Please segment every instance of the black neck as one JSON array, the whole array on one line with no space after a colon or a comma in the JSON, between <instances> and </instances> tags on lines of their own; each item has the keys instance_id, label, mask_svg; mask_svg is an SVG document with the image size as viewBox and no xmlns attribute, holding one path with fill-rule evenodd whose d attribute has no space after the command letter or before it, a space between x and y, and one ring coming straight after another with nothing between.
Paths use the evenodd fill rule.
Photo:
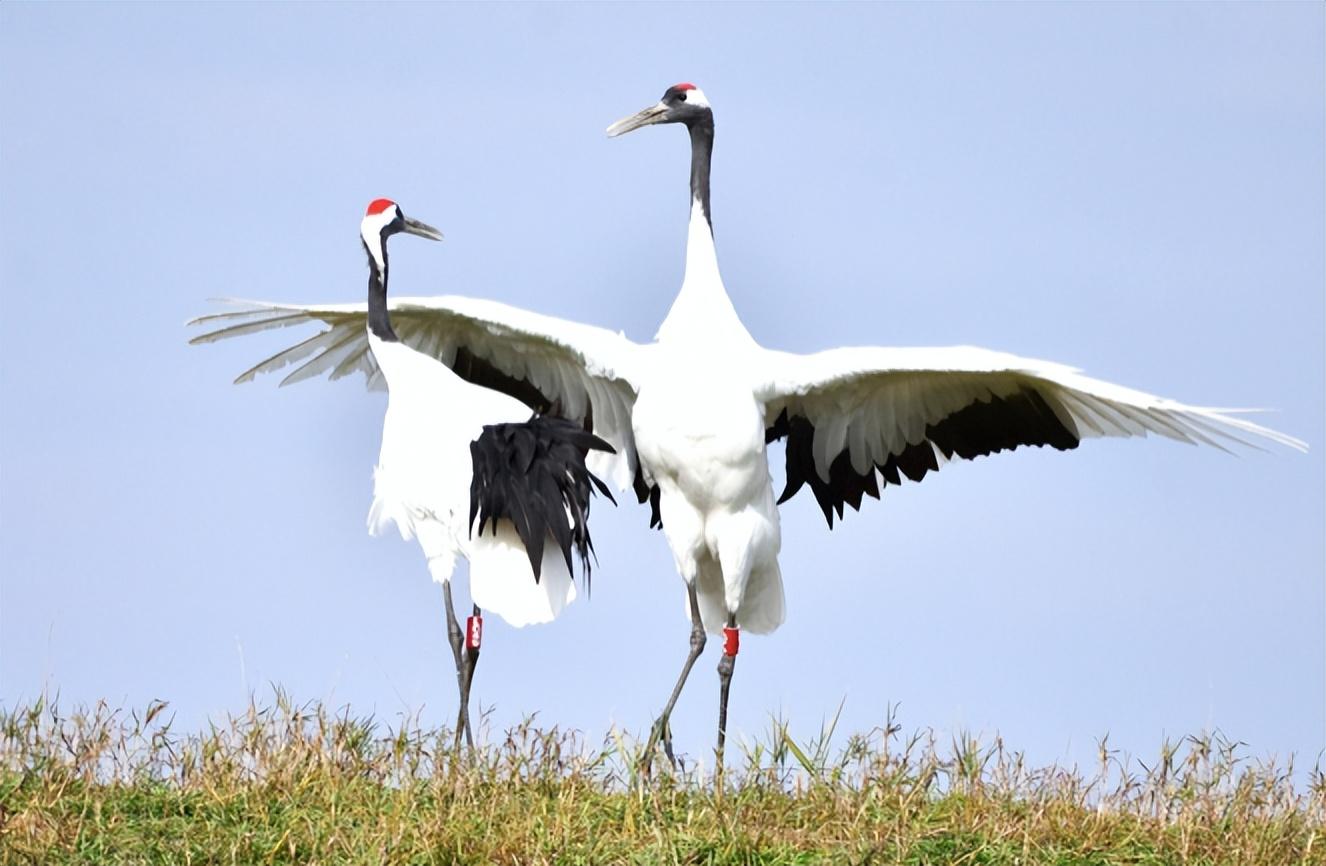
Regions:
<instances>
[{"instance_id":1,"label":"black neck","mask_svg":"<svg viewBox=\"0 0 1326 866\"><path fill-rule=\"evenodd\" d=\"M690 183L692 199L700 201L707 221L712 231L712 223L710 213L710 172L714 135L714 127L711 117L688 125L692 148Z\"/></svg>"},{"instance_id":2,"label":"black neck","mask_svg":"<svg viewBox=\"0 0 1326 866\"><path fill-rule=\"evenodd\" d=\"M380 247L383 259L380 273L375 258L369 253L368 322L370 331L381 340L394 343L399 339L392 328L387 307L387 292L388 268L386 246L386 238L384 235Z\"/></svg>"}]
</instances>

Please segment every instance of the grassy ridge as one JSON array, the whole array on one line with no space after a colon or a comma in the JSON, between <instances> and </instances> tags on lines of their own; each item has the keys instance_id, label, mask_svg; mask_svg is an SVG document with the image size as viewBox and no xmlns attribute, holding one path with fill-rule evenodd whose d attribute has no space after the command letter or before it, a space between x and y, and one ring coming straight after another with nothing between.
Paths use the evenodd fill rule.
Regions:
<instances>
[{"instance_id":1,"label":"grassy ridge","mask_svg":"<svg viewBox=\"0 0 1326 866\"><path fill-rule=\"evenodd\" d=\"M985 747L966 738L942 746L925 734L904 739L893 723L830 753L831 726L812 742L797 743L776 723L766 741L734 757L721 784L696 766L642 780L635 771L639 745L617 736L594 748L572 733L518 726L471 753L453 753L451 731L384 725L314 705L298 707L278 694L276 701L196 735L175 734L160 703L141 713L114 711L103 705L65 715L48 703L0 711L0 863L178 864L720 863L1095 864L1326 864L1326 779L1314 771L1305 790L1296 790L1288 769L1246 762L1229 742L1205 736L1166 747L1151 765L1126 761L1102 745L1100 767L1090 776L1057 768L1032 769L999 742Z\"/></svg>"}]
</instances>

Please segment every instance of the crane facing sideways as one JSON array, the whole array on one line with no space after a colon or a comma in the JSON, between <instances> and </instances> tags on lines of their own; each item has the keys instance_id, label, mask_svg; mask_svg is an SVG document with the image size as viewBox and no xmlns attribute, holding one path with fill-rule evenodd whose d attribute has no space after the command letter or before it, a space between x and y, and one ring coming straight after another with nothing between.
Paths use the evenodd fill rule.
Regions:
<instances>
[{"instance_id":1,"label":"crane facing sideways","mask_svg":"<svg viewBox=\"0 0 1326 866\"><path fill-rule=\"evenodd\" d=\"M683 124L691 137L690 216L683 284L653 343L639 344L605 329L548 317L488 301L457 297L398 299L391 308L405 343L432 355L473 381L514 394L535 408L557 405L566 418L587 423L618 453L591 455L619 487L633 486L640 501L650 501L684 581L691 627L689 652L669 699L652 727L644 761L649 761L659 740L671 758L669 717L709 633L722 633L717 763L721 768L728 696L741 632L772 633L785 619L777 504L808 487L829 522L904 477L916 482L953 458L969 459L1026 445L1073 449L1085 438L1159 435L1193 444L1244 443L1253 436L1302 450L1304 443L1221 410L1194 407L1085 377L1070 367L976 348L839 348L803 356L759 347L741 323L720 279L710 218L710 166L714 135L714 114L702 91L687 83L669 87L659 102L608 127L610 137L654 124ZM314 306L267 304L249 315L249 331L316 319L329 327L291 351L304 363L289 379L349 372L367 352L363 305ZM766 445L785 437L787 487L775 498L767 463ZM287 361L279 357L250 371L264 371Z\"/></svg>"},{"instance_id":2,"label":"crane facing sideways","mask_svg":"<svg viewBox=\"0 0 1326 866\"><path fill-rule=\"evenodd\" d=\"M473 744L467 703L482 641L482 609L491 610L515 627L551 621L577 596L571 569L575 552L587 587L590 579L588 514L593 487L612 500L609 489L585 467L589 450L612 452L612 447L573 421L535 415L520 401L501 392L469 385L442 362L405 344L394 330L387 302L389 236L402 232L441 241L438 230L408 217L388 198L371 202L361 224L361 238L369 263L367 315L357 319L370 353L354 352L332 377L361 367L385 383L389 396L367 527L375 536L394 524L404 539L418 538L433 579L442 585L460 698L455 737ZM467 619L464 640L454 609L450 583L458 556L468 559L473 612ZM271 326L265 308L258 308L256 327L241 322L191 340L198 344ZM299 356L299 346L267 359L260 368L282 363ZM193 320L194 325L220 318L232 323L253 313L231 312ZM297 324L303 317L291 314L282 323ZM247 381L256 372L251 369L235 381Z\"/></svg>"}]
</instances>

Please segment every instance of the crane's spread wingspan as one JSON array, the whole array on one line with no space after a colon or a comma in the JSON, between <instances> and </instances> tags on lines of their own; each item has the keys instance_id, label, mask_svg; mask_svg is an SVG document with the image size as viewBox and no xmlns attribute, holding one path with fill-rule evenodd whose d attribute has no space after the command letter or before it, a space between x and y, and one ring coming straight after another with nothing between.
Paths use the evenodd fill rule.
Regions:
<instances>
[{"instance_id":1,"label":"crane's spread wingspan","mask_svg":"<svg viewBox=\"0 0 1326 866\"><path fill-rule=\"evenodd\" d=\"M389 299L391 321L402 343L436 358L469 382L508 393L538 411L587 424L618 451L616 455L595 451L590 458L591 469L624 489L634 483L637 466L630 416L636 393L629 368L635 345L620 334L600 328L532 313L496 302L455 296ZM322 331L261 361L238 377L236 383L294 364L283 385L326 374L333 380L357 371L365 372L370 389L385 386L369 347L366 328L367 304L298 305L231 300L239 309L200 317L188 323L214 328L190 340L194 344L315 322L325 326Z\"/></svg>"},{"instance_id":2,"label":"crane's spread wingspan","mask_svg":"<svg viewBox=\"0 0 1326 866\"><path fill-rule=\"evenodd\" d=\"M1230 414L1238 411L1189 406L1087 377L1068 367L971 347L943 349L845 348L805 356L769 352L769 380L758 392L766 407L767 441L786 437L787 485L779 501L786 501L803 486L809 486L831 526L846 504L858 510L864 495L879 498L877 470L887 484L899 484L903 475L916 482L954 456L967 459L1027 445L1072 449L1084 438L1142 436L1153 433L1193 444L1254 446L1248 439L1259 438L1304 451L1305 443Z\"/></svg>"}]
</instances>

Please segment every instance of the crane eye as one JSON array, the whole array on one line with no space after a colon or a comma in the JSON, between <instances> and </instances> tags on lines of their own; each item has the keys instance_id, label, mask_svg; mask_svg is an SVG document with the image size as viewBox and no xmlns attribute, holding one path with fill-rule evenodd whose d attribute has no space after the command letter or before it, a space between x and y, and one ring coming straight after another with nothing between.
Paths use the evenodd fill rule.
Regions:
<instances>
[{"instance_id":1,"label":"crane eye","mask_svg":"<svg viewBox=\"0 0 1326 866\"><path fill-rule=\"evenodd\" d=\"M687 98L687 94L686 91L680 91L677 95L677 97L680 101L685 102Z\"/></svg>"}]
</instances>

